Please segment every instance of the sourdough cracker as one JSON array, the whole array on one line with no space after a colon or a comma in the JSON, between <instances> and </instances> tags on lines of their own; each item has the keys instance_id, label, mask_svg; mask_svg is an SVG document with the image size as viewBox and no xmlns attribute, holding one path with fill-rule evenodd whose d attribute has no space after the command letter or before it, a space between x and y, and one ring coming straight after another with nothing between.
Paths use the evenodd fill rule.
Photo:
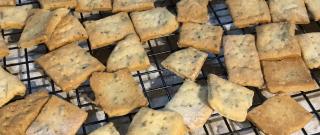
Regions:
<instances>
[{"instance_id":1,"label":"sourdough cracker","mask_svg":"<svg viewBox=\"0 0 320 135\"><path fill-rule=\"evenodd\" d=\"M250 35L248 34L246 35L231 35L225 36L223 42L225 63L227 68L228 74L228 80L237 84L244 86L251 86L260 88L263 86L264 82L260 64L259 56L256 48L254 35Z\"/></svg>"},{"instance_id":2,"label":"sourdough cracker","mask_svg":"<svg viewBox=\"0 0 320 135\"><path fill-rule=\"evenodd\" d=\"M161 62L161 65L165 68L169 70L177 75L182 78L186 78L191 80L195 80L198 76L203 65L208 55L207 53L202 52L190 47L182 50L177 51L169 55L165 60Z\"/></svg>"},{"instance_id":3,"label":"sourdough cracker","mask_svg":"<svg viewBox=\"0 0 320 135\"><path fill-rule=\"evenodd\" d=\"M296 36L299 42L299 44L301 48L303 57L306 64L310 69L317 68L319 68L320 66L320 32L316 32L312 33L309 33L303 34Z\"/></svg>"},{"instance_id":4,"label":"sourdough cracker","mask_svg":"<svg viewBox=\"0 0 320 135\"><path fill-rule=\"evenodd\" d=\"M115 128L113 123L112 122L110 123L105 125L95 130L88 135L120 135L116 128Z\"/></svg>"},{"instance_id":5,"label":"sourdough cracker","mask_svg":"<svg viewBox=\"0 0 320 135\"><path fill-rule=\"evenodd\" d=\"M22 29L25 25L27 19L30 13L29 13L32 8L32 5L23 5L25 6L7 7L0 7L0 15L1 13L0 20L0 28L5 30L12 29Z\"/></svg>"},{"instance_id":6,"label":"sourdough cracker","mask_svg":"<svg viewBox=\"0 0 320 135\"><path fill-rule=\"evenodd\" d=\"M305 0L306 5L308 9L311 13L315 21L316 19L316 21L320 20L320 7L319 9L320 5L320 1L318 0Z\"/></svg>"},{"instance_id":7,"label":"sourdough cracker","mask_svg":"<svg viewBox=\"0 0 320 135\"><path fill-rule=\"evenodd\" d=\"M114 0L113 3L113 7L112 12L129 12L140 11L147 10L151 9L155 7L154 4L154 0Z\"/></svg>"},{"instance_id":8,"label":"sourdough cracker","mask_svg":"<svg viewBox=\"0 0 320 135\"><path fill-rule=\"evenodd\" d=\"M43 9L52 10L60 8L74 8L76 6L77 2L77 0L37 0L39 1L41 6Z\"/></svg>"},{"instance_id":9,"label":"sourdough cracker","mask_svg":"<svg viewBox=\"0 0 320 135\"><path fill-rule=\"evenodd\" d=\"M36 60L36 63L39 64L55 83L64 91L69 91L75 89L88 78L94 72L98 71L102 71L105 69L104 65L99 62L99 61L89 54L86 50L75 44L69 44L57 49L57 50L48 53L42 56Z\"/></svg>"},{"instance_id":10,"label":"sourdough cracker","mask_svg":"<svg viewBox=\"0 0 320 135\"><path fill-rule=\"evenodd\" d=\"M94 93L96 98L95 103L101 106L104 112L108 114L109 117L120 116L125 115L129 113L135 109L141 107L148 105L148 101L144 96L141 89L135 81L128 69L124 69L113 73L97 72L93 73L90 79L90 85Z\"/></svg>"},{"instance_id":11,"label":"sourdough cracker","mask_svg":"<svg viewBox=\"0 0 320 135\"><path fill-rule=\"evenodd\" d=\"M182 0L177 3L177 14L178 12L177 20L180 22L186 22L201 23L205 23L209 21L208 8L207 9L208 1L209 0Z\"/></svg>"},{"instance_id":12,"label":"sourdough cracker","mask_svg":"<svg viewBox=\"0 0 320 135\"><path fill-rule=\"evenodd\" d=\"M304 127L312 118L312 114L308 112L293 99L290 96L286 95L279 95L272 97L267 100L261 105L255 108L248 113L247 119L252 122L260 129L266 134L279 135L288 135L295 132Z\"/></svg>"},{"instance_id":13,"label":"sourdough cracker","mask_svg":"<svg viewBox=\"0 0 320 135\"><path fill-rule=\"evenodd\" d=\"M0 58L2 58L8 55L9 55L9 50L7 46L7 44L1 36L0 39Z\"/></svg>"},{"instance_id":14,"label":"sourdough cracker","mask_svg":"<svg viewBox=\"0 0 320 135\"><path fill-rule=\"evenodd\" d=\"M156 8L149 10L138 12L134 12L130 14L133 23L136 31L138 34L142 42L148 41L148 40L157 38L170 34L176 30L178 29L179 25L177 21L175 16L167 9L163 7L158 7L160 8Z\"/></svg>"},{"instance_id":15,"label":"sourdough cracker","mask_svg":"<svg viewBox=\"0 0 320 135\"><path fill-rule=\"evenodd\" d=\"M15 6L16 4L16 0L1 0L0 3L0 7L3 6Z\"/></svg>"},{"instance_id":16,"label":"sourdough cracker","mask_svg":"<svg viewBox=\"0 0 320 135\"><path fill-rule=\"evenodd\" d=\"M253 100L254 92L250 90L245 87L238 85L223 79L213 74L209 74L208 77L208 101L210 106L221 115L229 119L236 121L241 122L245 121L247 115L247 111L248 109L252 104Z\"/></svg>"},{"instance_id":17,"label":"sourdough cracker","mask_svg":"<svg viewBox=\"0 0 320 135\"><path fill-rule=\"evenodd\" d=\"M219 54L220 50L222 37L223 33L223 29L219 26L215 26L208 24L185 23L184 23L181 28L180 31L178 45L180 47L192 47L198 49L202 51L210 52L215 54Z\"/></svg>"},{"instance_id":18,"label":"sourdough cracker","mask_svg":"<svg viewBox=\"0 0 320 135\"><path fill-rule=\"evenodd\" d=\"M147 108L141 108L138 113L134 116L133 120L130 125L128 131L127 135L185 135L187 132L187 128L185 127L183 119L181 115L175 112L161 110L159 111Z\"/></svg>"},{"instance_id":19,"label":"sourdough cracker","mask_svg":"<svg viewBox=\"0 0 320 135\"><path fill-rule=\"evenodd\" d=\"M32 122L38 115L42 108L45 104L48 101L49 97L48 93L44 90L40 91L27 96L26 97L25 99L15 101L5 106L0 109L0 134L3 135L24 135L28 127Z\"/></svg>"},{"instance_id":20,"label":"sourdough cracker","mask_svg":"<svg viewBox=\"0 0 320 135\"><path fill-rule=\"evenodd\" d=\"M77 6L76 6L75 10L80 12L84 12L101 11L110 11L112 8L112 1L110 0L78 0Z\"/></svg>"}]
</instances>

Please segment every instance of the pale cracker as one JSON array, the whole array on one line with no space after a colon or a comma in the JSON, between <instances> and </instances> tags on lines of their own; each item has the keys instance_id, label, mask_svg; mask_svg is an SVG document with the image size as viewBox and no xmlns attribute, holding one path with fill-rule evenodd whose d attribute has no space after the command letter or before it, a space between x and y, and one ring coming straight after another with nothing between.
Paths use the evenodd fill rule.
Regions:
<instances>
[{"instance_id":1,"label":"pale cracker","mask_svg":"<svg viewBox=\"0 0 320 135\"><path fill-rule=\"evenodd\" d=\"M7 30L10 29L22 29L25 25L25 23L30 13L29 13L32 8L32 5L23 5L25 6L7 7L0 7L0 15L1 13L0 20L0 28L3 29Z\"/></svg>"},{"instance_id":2,"label":"pale cracker","mask_svg":"<svg viewBox=\"0 0 320 135\"><path fill-rule=\"evenodd\" d=\"M110 11L112 8L112 1L110 0L78 0L76 8L76 11L82 12L86 12L101 11Z\"/></svg>"},{"instance_id":3,"label":"pale cracker","mask_svg":"<svg viewBox=\"0 0 320 135\"><path fill-rule=\"evenodd\" d=\"M320 20L320 7L319 9L320 5L320 0L305 0L306 5L308 9L311 13L315 21L316 19L316 21Z\"/></svg>"},{"instance_id":4,"label":"pale cracker","mask_svg":"<svg viewBox=\"0 0 320 135\"><path fill-rule=\"evenodd\" d=\"M0 39L0 58L2 58L8 55L9 55L9 50L7 46L7 44L1 36Z\"/></svg>"},{"instance_id":5,"label":"pale cracker","mask_svg":"<svg viewBox=\"0 0 320 135\"><path fill-rule=\"evenodd\" d=\"M113 123L112 122L110 123L105 125L95 130L88 135L120 135L116 128L115 128Z\"/></svg>"},{"instance_id":6,"label":"pale cracker","mask_svg":"<svg viewBox=\"0 0 320 135\"><path fill-rule=\"evenodd\" d=\"M16 4L16 0L1 0L0 2L0 6L15 6Z\"/></svg>"},{"instance_id":7,"label":"pale cracker","mask_svg":"<svg viewBox=\"0 0 320 135\"><path fill-rule=\"evenodd\" d=\"M113 8L112 12L129 12L140 11L147 10L151 9L155 7L154 4L154 0L114 0L113 3Z\"/></svg>"},{"instance_id":8,"label":"pale cracker","mask_svg":"<svg viewBox=\"0 0 320 135\"><path fill-rule=\"evenodd\" d=\"M39 1L41 6L43 9L52 10L59 8L74 8L76 6L77 2L77 0L37 0Z\"/></svg>"},{"instance_id":9,"label":"pale cracker","mask_svg":"<svg viewBox=\"0 0 320 135\"><path fill-rule=\"evenodd\" d=\"M315 32L313 33L309 33L298 35L297 38L299 42L299 44L301 48L303 57L306 64L310 69L317 68L319 68L320 66L320 32Z\"/></svg>"},{"instance_id":10,"label":"pale cracker","mask_svg":"<svg viewBox=\"0 0 320 135\"><path fill-rule=\"evenodd\" d=\"M177 20L180 22L187 22L200 23L204 23L208 22L209 18L207 4L208 6L208 0L182 0L177 3L177 14L178 12Z\"/></svg>"}]
</instances>

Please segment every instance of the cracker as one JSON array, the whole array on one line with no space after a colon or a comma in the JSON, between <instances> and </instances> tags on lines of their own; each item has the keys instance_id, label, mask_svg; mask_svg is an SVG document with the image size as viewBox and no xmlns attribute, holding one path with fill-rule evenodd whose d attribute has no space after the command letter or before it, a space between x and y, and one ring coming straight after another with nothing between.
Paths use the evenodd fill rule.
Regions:
<instances>
[{"instance_id":1,"label":"cracker","mask_svg":"<svg viewBox=\"0 0 320 135\"><path fill-rule=\"evenodd\" d=\"M301 58L289 58L284 60L276 61L264 61L262 62L264 75L265 77L266 83L269 91L273 93L279 93L277 92L286 93L303 91L307 91L316 89L319 87L315 81L311 76L310 72Z\"/></svg>"},{"instance_id":2,"label":"cracker","mask_svg":"<svg viewBox=\"0 0 320 135\"><path fill-rule=\"evenodd\" d=\"M77 41L84 40L88 38L88 36L85 29L84 28L77 18L71 15L66 15L62 20L64 21L60 21L56 28L49 39L48 40L46 44L49 50L53 50L67 44Z\"/></svg>"},{"instance_id":3,"label":"cracker","mask_svg":"<svg viewBox=\"0 0 320 135\"><path fill-rule=\"evenodd\" d=\"M295 30L296 26L294 24L284 23L270 23L272 24L267 24L256 27L257 37L257 47L259 54L260 60L278 60L291 57L300 57L301 55L301 51L298 42L295 37Z\"/></svg>"},{"instance_id":4,"label":"cracker","mask_svg":"<svg viewBox=\"0 0 320 135\"><path fill-rule=\"evenodd\" d=\"M303 57L306 64L310 69L317 68L319 68L320 66L320 32L316 32L314 33L308 33L300 35L297 36L298 41L301 48Z\"/></svg>"},{"instance_id":5,"label":"cracker","mask_svg":"<svg viewBox=\"0 0 320 135\"><path fill-rule=\"evenodd\" d=\"M305 5L304 0L269 0L269 4L270 12L272 17L272 21L275 22L289 22L295 24L306 24L310 23L310 22L307 11Z\"/></svg>"},{"instance_id":6,"label":"cracker","mask_svg":"<svg viewBox=\"0 0 320 135\"><path fill-rule=\"evenodd\" d=\"M180 22L187 22L200 23L204 23L208 22L209 18L207 4L208 6L208 0L182 0L177 3L177 15L178 13L177 20Z\"/></svg>"},{"instance_id":7,"label":"cracker","mask_svg":"<svg viewBox=\"0 0 320 135\"><path fill-rule=\"evenodd\" d=\"M198 49L202 51L210 52L215 54L219 54L221 45L221 41L223 33L223 29L219 26L214 26L207 24L186 23L185 23L181 26L180 33L178 44L179 47L192 47Z\"/></svg>"},{"instance_id":8,"label":"cracker","mask_svg":"<svg viewBox=\"0 0 320 135\"><path fill-rule=\"evenodd\" d=\"M194 80L197 78L204 63L208 55L208 54L197 50L193 48L185 48L187 49L180 50L171 54L163 61L162 61L161 65L172 72L178 75L179 77Z\"/></svg>"},{"instance_id":9,"label":"cracker","mask_svg":"<svg viewBox=\"0 0 320 135\"><path fill-rule=\"evenodd\" d=\"M125 39L118 42L116 46L110 55L107 61L107 71L112 72L120 69L127 68L131 71L135 71L148 69L150 66L150 62L146 52L145 51L142 45L138 36L134 34L130 34L132 35L128 35Z\"/></svg>"},{"instance_id":10,"label":"cracker","mask_svg":"<svg viewBox=\"0 0 320 135\"><path fill-rule=\"evenodd\" d=\"M142 42L148 41L148 40L157 38L170 34L178 29L179 25L177 21L175 16L165 8L163 7L155 8L150 10L138 12L134 12L130 14L133 23L136 31L138 34Z\"/></svg>"},{"instance_id":11,"label":"cracker","mask_svg":"<svg viewBox=\"0 0 320 135\"><path fill-rule=\"evenodd\" d=\"M9 50L7 46L7 43L2 39L4 38L0 37L0 58L2 58L8 55L9 55Z\"/></svg>"},{"instance_id":12,"label":"cracker","mask_svg":"<svg viewBox=\"0 0 320 135\"><path fill-rule=\"evenodd\" d=\"M252 25L271 22L271 18L269 9L267 4L265 0L227 0L226 3L228 5L230 12L232 18L235 26L238 28L244 28L249 26Z\"/></svg>"},{"instance_id":13,"label":"cracker","mask_svg":"<svg viewBox=\"0 0 320 135\"><path fill-rule=\"evenodd\" d=\"M236 84L223 79L215 75L209 73L208 78L208 88L209 86L208 95L208 101L210 106L221 115L229 119L236 121L241 122L245 121L247 115L247 111L248 109L252 104L253 100L254 92L248 89L247 88Z\"/></svg>"},{"instance_id":14,"label":"cracker","mask_svg":"<svg viewBox=\"0 0 320 135\"><path fill-rule=\"evenodd\" d=\"M316 19L316 21L320 20L320 7L319 9L320 5L320 1L318 0L305 0L306 5L308 9L311 13L315 21Z\"/></svg>"},{"instance_id":15,"label":"cracker","mask_svg":"<svg viewBox=\"0 0 320 135\"><path fill-rule=\"evenodd\" d=\"M267 100L261 105L255 108L248 113L248 117L247 118L266 134L279 135L288 135L295 132L304 127L312 118L312 114L308 112L293 99L290 96L286 95L280 95L272 97L271 98Z\"/></svg>"},{"instance_id":16,"label":"cracker","mask_svg":"<svg viewBox=\"0 0 320 135\"><path fill-rule=\"evenodd\" d=\"M51 12L47 10L39 9L34 9L31 14L29 18L27 19L25 27L22 33L18 45L22 48L29 48L39 44L47 42L48 39L60 21L64 16L68 14L69 10L65 9L58 9Z\"/></svg>"},{"instance_id":17,"label":"cracker","mask_svg":"<svg viewBox=\"0 0 320 135\"><path fill-rule=\"evenodd\" d=\"M48 101L49 97L48 93L45 91L40 91L29 95L24 99L16 101L7 105L0 109L0 134L3 135L23 135L27 129L28 127L37 116L47 101Z\"/></svg>"},{"instance_id":18,"label":"cracker","mask_svg":"<svg viewBox=\"0 0 320 135\"><path fill-rule=\"evenodd\" d=\"M3 29L7 30L10 29L22 29L24 26L27 19L29 15L29 11L32 9L32 5L23 5L25 6L7 7L0 7L0 15L1 13L0 20L0 28Z\"/></svg>"},{"instance_id":19,"label":"cracker","mask_svg":"<svg viewBox=\"0 0 320 135\"><path fill-rule=\"evenodd\" d=\"M15 6L16 4L16 0L1 0L0 2L0 6Z\"/></svg>"},{"instance_id":20,"label":"cracker","mask_svg":"<svg viewBox=\"0 0 320 135\"><path fill-rule=\"evenodd\" d=\"M129 12L140 11L147 10L151 9L155 7L154 4L154 0L114 0L113 3L113 8L112 12Z\"/></svg>"},{"instance_id":21,"label":"cracker","mask_svg":"<svg viewBox=\"0 0 320 135\"><path fill-rule=\"evenodd\" d=\"M104 126L97 129L90 133L89 135L120 135L116 128L114 126L112 122L111 123L104 125Z\"/></svg>"},{"instance_id":22,"label":"cracker","mask_svg":"<svg viewBox=\"0 0 320 135\"><path fill-rule=\"evenodd\" d=\"M69 91L75 89L82 83L87 80L87 79L93 72L98 71L102 71L105 69L104 65L99 62L99 61L89 54L86 50L75 44L69 44L46 54L37 59L36 61L44 70L57 85L64 91Z\"/></svg>"},{"instance_id":23,"label":"cracker","mask_svg":"<svg viewBox=\"0 0 320 135\"><path fill-rule=\"evenodd\" d=\"M61 99L56 96L52 96L44 107L41 111L37 118L35 119L27 130L25 135L52 135L56 134L63 135L75 135L78 130L87 117L87 112L68 102Z\"/></svg>"},{"instance_id":24,"label":"cracker","mask_svg":"<svg viewBox=\"0 0 320 135\"><path fill-rule=\"evenodd\" d=\"M7 103L8 102L13 98L18 95L22 96L25 94L26 88L24 84L19 80L19 78L11 74L6 71L1 67L0 68L0 107Z\"/></svg>"},{"instance_id":25,"label":"cracker","mask_svg":"<svg viewBox=\"0 0 320 135\"><path fill-rule=\"evenodd\" d=\"M207 95L208 93L206 87L203 87L192 81L188 80L186 80L179 89L178 91L172 99L165 107L166 109L179 113L183 118L185 123L190 130L193 131L197 129L202 127L211 115L213 111L209 106L207 102Z\"/></svg>"},{"instance_id":26,"label":"cracker","mask_svg":"<svg viewBox=\"0 0 320 135\"><path fill-rule=\"evenodd\" d=\"M75 0L39 0L40 4L43 9L51 10L61 8L73 8L77 5L77 1Z\"/></svg>"},{"instance_id":27,"label":"cracker","mask_svg":"<svg viewBox=\"0 0 320 135\"><path fill-rule=\"evenodd\" d=\"M78 0L77 6L76 7L76 11L83 12L101 11L110 11L112 8L111 0Z\"/></svg>"},{"instance_id":28,"label":"cracker","mask_svg":"<svg viewBox=\"0 0 320 135\"><path fill-rule=\"evenodd\" d=\"M127 135L184 135L187 133L187 129L184 124L182 116L175 112L167 111L159 111L147 108L142 108L134 117L129 127Z\"/></svg>"},{"instance_id":29,"label":"cracker","mask_svg":"<svg viewBox=\"0 0 320 135\"><path fill-rule=\"evenodd\" d=\"M260 88L263 86L264 82L262 72L261 70L259 57L255 44L255 39L254 35L250 35L248 34L246 35L231 35L225 36L223 42L225 63L227 68L228 74L228 80L234 83L244 86L252 86Z\"/></svg>"},{"instance_id":30,"label":"cracker","mask_svg":"<svg viewBox=\"0 0 320 135\"><path fill-rule=\"evenodd\" d=\"M133 25L127 13L122 12L115 15L109 16L100 20L92 21L85 22L85 27L87 32L89 36L89 40L91 44L91 47L94 49L106 46L111 44L116 41L123 39L126 36L132 33L136 33L133 27Z\"/></svg>"},{"instance_id":31,"label":"cracker","mask_svg":"<svg viewBox=\"0 0 320 135\"><path fill-rule=\"evenodd\" d=\"M148 101L144 96L141 89L135 81L128 69L124 69L113 73L99 72L95 72L90 79L90 85L94 93L96 98L95 102L102 107L105 113L107 113L109 117L120 116L125 115L137 108L148 105Z\"/></svg>"}]
</instances>

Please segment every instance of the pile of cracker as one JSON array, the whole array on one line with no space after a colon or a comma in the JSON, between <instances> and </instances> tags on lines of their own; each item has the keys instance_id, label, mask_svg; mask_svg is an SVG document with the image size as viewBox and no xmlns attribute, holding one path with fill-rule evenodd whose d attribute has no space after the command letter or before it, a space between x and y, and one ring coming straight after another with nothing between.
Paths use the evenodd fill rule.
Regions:
<instances>
[{"instance_id":1,"label":"pile of cracker","mask_svg":"<svg viewBox=\"0 0 320 135\"><path fill-rule=\"evenodd\" d=\"M279 135L292 133L302 128L312 119L312 115L289 96L300 91L310 91L320 88L312 77L309 69L320 68L320 33L310 33L295 35L296 24L306 24L310 22L305 3L316 21L320 19L320 1L314 0L269 0L267 4L266 0L226 0L235 26L239 28L243 28L258 24L263 24L256 27L256 35L249 34L243 35L224 35L224 27L210 24L207 5L211 3L207 0L181 0L176 4L177 10L176 16L165 7L155 7L153 0L90 0L39 0L41 8L35 8L28 5L16 6L16 0L0 0L0 28L5 30L18 29L23 29L18 45L21 48L34 48L41 44L45 44L49 52L37 58L36 62L62 91L67 92L75 90L88 79L95 97L94 104L101 108L110 117L117 117L137 112L128 128L127 135L183 135L203 127L214 111L231 120L238 122L249 120L265 133ZM0 68L0 135L15 134L40 135L75 135L87 118L87 111L55 95L49 95L47 90L40 90L31 94L26 94L26 87L20 80L7 69ZM174 52L161 62L162 67L185 80L173 98L160 111L148 108L149 100L133 76L132 72L148 70L151 66L148 54L143 45L151 40L169 35L173 33L179 33L177 44L180 49ZM207 79L207 85L200 85L196 81L199 76L208 56L223 54L228 78L208 73L207 77L202 73ZM91 49L97 49L111 45L115 46L105 63L98 60L78 44L85 40L89 41ZM82 22L69 10L74 8L78 12L110 11L115 14L97 20L89 20ZM263 89L275 95L257 107L252 107L253 99L255 92L247 87ZM90 135L120 135L112 122L90 133ZM0 38L0 58L9 55L9 50L4 39ZM18 95L25 98L15 101L11 100Z\"/></svg>"}]
</instances>

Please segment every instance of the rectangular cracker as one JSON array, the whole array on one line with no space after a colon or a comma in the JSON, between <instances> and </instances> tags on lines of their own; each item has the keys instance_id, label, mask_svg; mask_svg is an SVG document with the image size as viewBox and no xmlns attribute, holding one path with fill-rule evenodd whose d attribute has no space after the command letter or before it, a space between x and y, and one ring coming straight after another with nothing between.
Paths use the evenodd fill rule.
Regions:
<instances>
[{"instance_id":1,"label":"rectangular cracker","mask_svg":"<svg viewBox=\"0 0 320 135\"><path fill-rule=\"evenodd\" d=\"M86 111L82 110L76 106L56 96L52 96L44 107L41 111L37 118L35 119L27 130L25 135L52 135L56 134L65 135L75 135L82 124L86 119L88 115Z\"/></svg>"},{"instance_id":2,"label":"rectangular cracker","mask_svg":"<svg viewBox=\"0 0 320 135\"><path fill-rule=\"evenodd\" d=\"M177 20L180 22L184 22L184 23L188 22L199 23L204 23L208 22L209 18L207 4L208 6L208 0L182 0L177 3L177 15L178 13Z\"/></svg>"},{"instance_id":3,"label":"rectangular cracker","mask_svg":"<svg viewBox=\"0 0 320 135\"><path fill-rule=\"evenodd\" d=\"M18 45L22 48L29 48L39 44L47 42L48 39L60 21L64 16L68 14L69 10L65 9L59 9L52 11L50 11L42 9L34 9L31 14L29 18L27 19L25 27L22 33Z\"/></svg>"},{"instance_id":4,"label":"rectangular cracker","mask_svg":"<svg viewBox=\"0 0 320 135\"><path fill-rule=\"evenodd\" d=\"M16 0L1 0L0 2L0 6L15 6L16 4Z\"/></svg>"},{"instance_id":5,"label":"rectangular cracker","mask_svg":"<svg viewBox=\"0 0 320 135\"><path fill-rule=\"evenodd\" d=\"M9 50L7 46L7 44L1 36L0 39L0 58L2 58L8 55L9 55Z\"/></svg>"},{"instance_id":6,"label":"rectangular cracker","mask_svg":"<svg viewBox=\"0 0 320 135\"><path fill-rule=\"evenodd\" d=\"M22 96L25 94L26 88L24 84L19 80L19 78L11 74L6 71L1 67L0 68L0 107L1 107L8 102L13 98L18 95Z\"/></svg>"},{"instance_id":7,"label":"rectangular cracker","mask_svg":"<svg viewBox=\"0 0 320 135\"><path fill-rule=\"evenodd\" d=\"M91 47L94 49L106 46L111 44L117 41L122 39L126 36L132 33L136 33L135 32L133 25L127 13L123 12L98 20L85 22L85 28L89 36L89 40L91 44Z\"/></svg>"},{"instance_id":8,"label":"rectangular cracker","mask_svg":"<svg viewBox=\"0 0 320 135\"><path fill-rule=\"evenodd\" d=\"M267 24L256 27L257 37L257 47L259 54L260 60L278 60L291 57L300 57L301 55L301 51L298 42L295 37L295 28L296 28L295 24L285 23L270 23L272 24Z\"/></svg>"},{"instance_id":9,"label":"rectangular cracker","mask_svg":"<svg viewBox=\"0 0 320 135\"><path fill-rule=\"evenodd\" d=\"M289 96L287 95L279 95L270 98L261 105L255 108L248 113L248 117L247 118L266 134L281 135L288 135L293 133L304 127L312 118L312 114L308 112L297 102Z\"/></svg>"},{"instance_id":10,"label":"rectangular cracker","mask_svg":"<svg viewBox=\"0 0 320 135\"><path fill-rule=\"evenodd\" d=\"M40 57L36 61L44 70L57 85L64 91L69 91L75 89L82 83L87 80L87 79L93 72L98 71L103 71L105 68L103 64L102 64L96 59L92 56L87 51L76 44L70 44L62 47L54 51L48 53Z\"/></svg>"},{"instance_id":11,"label":"rectangular cracker","mask_svg":"<svg viewBox=\"0 0 320 135\"><path fill-rule=\"evenodd\" d=\"M71 15L68 15L64 17L56 27L54 31L51 35L51 36L46 43L46 45L49 50L53 50L67 44L77 41L84 40L88 38L88 36L85 29L84 28L77 18Z\"/></svg>"},{"instance_id":12,"label":"rectangular cracker","mask_svg":"<svg viewBox=\"0 0 320 135\"><path fill-rule=\"evenodd\" d=\"M25 23L29 15L29 11L32 9L32 5L23 5L25 6L7 7L0 7L0 28L3 29L7 30L10 29L22 29L25 25Z\"/></svg>"},{"instance_id":13,"label":"rectangular cracker","mask_svg":"<svg viewBox=\"0 0 320 135\"><path fill-rule=\"evenodd\" d=\"M138 12L134 12L130 14L133 23L136 31L138 34L142 42L149 41L147 40L158 38L172 33L173 32L177 29L179 25L174 15L164 7L159 7L150 10Z\"/></svg>"},{"instance_id":14,"label":"rectangular cracker","mask_svg":"<svg viewBox=\"0 0 320 135\"><path fill-rule=\"evenodd\" d=\"M247 111L252 104L253 100L254 92L244 87L228 81L217 76L213 74L209 74L208 77L208 101L210 106L221 115L227 118L235 121L242 122L246 120L247 112Z\"/></svg>"},{"instance_id":15,"label":"rectangular cracker","mask_svg":"<svg viewBox=\"0 0 320 135\"><path fill-rule=\"evenodd\" d=\"M129 12L140 11L147 10L151 9L155 7L154 4L154 0L114 0L113 3L113 7L112 12Z\"/></svg>"},{"instance_id":16,"label":"rectangular cracker","mask_svg":"<svg viewBox=\"0 0 320 135\"><path fill-rule=\"evenodd\" d=\"M124 39L118 42L116 46L111 53L107 61L107 71L111 72L126 68L133 72L134 71L145 70L149 68L150 66L150 62L148 56L143 47L138 36L135 34L130 34Z\"/></svg>"},{"instance_id":17,"label":"rectangular cracker","mask_svg":"<svg viewBox=\"0 0 320 135\"><path fill-rule=\"evenodd\" d=\"M134 116L133 120L130 125L128 131L127 135L185 135L187 132L187 128L185 127L183 119L181 115L175 112L160 110L162 111L159 111L147 108L141 108L138 113Z\"/></svg>"},{"instance_id":18,"label":"rectangular cracker","mask_svg":"<svg viewBox=\"0 0 320 135\"><path fill-rule=\"evenodd\" d=\"M95 130L88 135L120 135L116 128L115 128L113 123L112 122L110 123L105 125Z\"/></svg>"},{"instance_id":19,"label":"rectangular cracker","mask_svg":"<svg viewBox=\"0 0 320 135\"><path fill-rule=\"evenodd\" d=\"M301 48L303 57L306 64L310 69L317 68L319 68L320 66L320 32L316 32L312 33L309 33L303 34L296 36L299 42L299 44Z\"/></svg>"},{"instance_id":20,"label":"rectangular cracker","mask_svg":"<svg viewBox=\"0 0 320 135\"><path fill-rule=\"evenodd\" d=\"M112 4L111 0L78 0L77 5L75 9L76 11L83 12L102 11L110 11L112 8Z\"/></svg>"},{"instance_id":21,"label":"rectangular cracker","mask_svg":"<svg viewBox=\"0 0 320 135\"><path fill-rule=\"evenodd\" d=\"M228 74L228 80L234 83L244 86L251 86L260 88L263 86L264 82L260 64L259 56L255 45L255 39L254 35L246 34L248 35L232 35L224 36L223 42L225 63L227 68Z\"/></svg>"},{"instance_id":22,"label":"rectangular cracker","mask_svg":"<svg viewBox=\"0 0 320 135\"><path fill-rule=\"evenodd\" d=\"M310 23L310 22L307 11L305 5L304 0L269 0L270 13L271 13L273 23L274 22L289 22L295 24L306 24Z\"/></svg>"},{"instance_id":23,"label":"rectangular cracker","mask_svg":"<svg viewBox=\"0 0 320 135\"><path fill-rule=\"evenodd\" d=\"M316 21L320 20L320 7L319 9L320 5L320 1L318 0L305 0L306 5L308 9L312 15L315 21L316 19Z\"/></svg>"},{"instance_id":24,"label":"rectangular cracker","mask_svg":"<svg viewBox=\"0 0 320 135\"><path fill-rule=\"evenodd\" d=\"M148 105L148 101L144 96L141 89L135 81L128 69L124 69L113 73L99 72L95 72L90 79L90 85L94 93L96 98L95 103L101 106L105 113L107 113L109 117L120 116L125 115L129 113L135 109L141 107Z\"/></svg>"},{"instance_id":25,"label":"rectangular cracker","mask_svg":"<svg viewBox=\"0 0 320 135\"><path fill-rule=\"evenodd\" d=\"M165 107L165 109L166 109L179 113L183 118L185 123L190 130L190 131L194 131L202 127L214 111L208 106L207 99L208 91L206 87L203 87L192 81L188 80L186 80L179 89L177 93L175 95Z\"/></svg>"},{"instance_id":26,"label":"rectangular cracker","mask_svg":"<svg viewBox=\"0 0 320 135\"><path fill-rule=\"evenodd\" d=\"M269 9L267 4L265 0L227 0L226 3L227 4L232 18L235 26L238 28L244 28L249 26L252 25L271 22L271 18Z\"/></svg>"},{"instance_id":27,"label":"rectangular cracker","mask_svg":"<svg viewBox=\"0 0 320 135\"><path fill-rule=\"evenodd\" d=\"M180 31L178 45L180 47L192 47L198 49L202 51L210 52L215 54L219 54L220 50L222 37L223 33L223 29L219 26L215 26L208 24L185 23L184 23L181 28Z\"/></svg>"},{"instance_id":28,"label":"rectangular cracker","mask_svg":"<svg viewBox=\"0 0 320 135\"><path fill-rule=\"evenodd\" d=\"M60 8L74 8L77 4L77 0L39 0L40 4L43 9L52 10Z\"/></svg>"},{"instance_id":29,"label":"rectangular cracker","mask_svg":"<svg viewBox=\"0 0 320 135\"><path fill-rule=\"evenodd\" d=\"M186 78L191 80L195 80L198 76L205 61L208 55L207 53L202 52L190 47L182 50L177 51L168 56L165 60L161 62L161 65L165 68L169 70L177 75L182 78Z\"/></svg>"},{"instance_id":30,"label":"rectangular cracker","mask_svg":"<svg viewBox=\"0 0 320 135\"><path fill-rule=\"evenodd\" d=\"M273 93L287 93L304 91L308 91L316 89L319 87L315 81L311 76L309 69L306 66L302 58L290 58L286 59L277 61L264 61L262 62L264 75L265 77L266 83L269 91Z\"/></svg>"},{"instance_id":31,"label":"rectangular cracker","mask_svg":"<svg viewBox=\"0 0 320 135\"><path fill-rule=\"evenodd\" d=\"M48 100L49 96L47 92L43 90L39 91L30 95L26 96L26 98L21 100L18 100L7 105L0 109L0 134L3 135L24 135L27 129L34 119L36 119L37 115L38 115L42 108Z\"/></svg>"}]
</instances>

